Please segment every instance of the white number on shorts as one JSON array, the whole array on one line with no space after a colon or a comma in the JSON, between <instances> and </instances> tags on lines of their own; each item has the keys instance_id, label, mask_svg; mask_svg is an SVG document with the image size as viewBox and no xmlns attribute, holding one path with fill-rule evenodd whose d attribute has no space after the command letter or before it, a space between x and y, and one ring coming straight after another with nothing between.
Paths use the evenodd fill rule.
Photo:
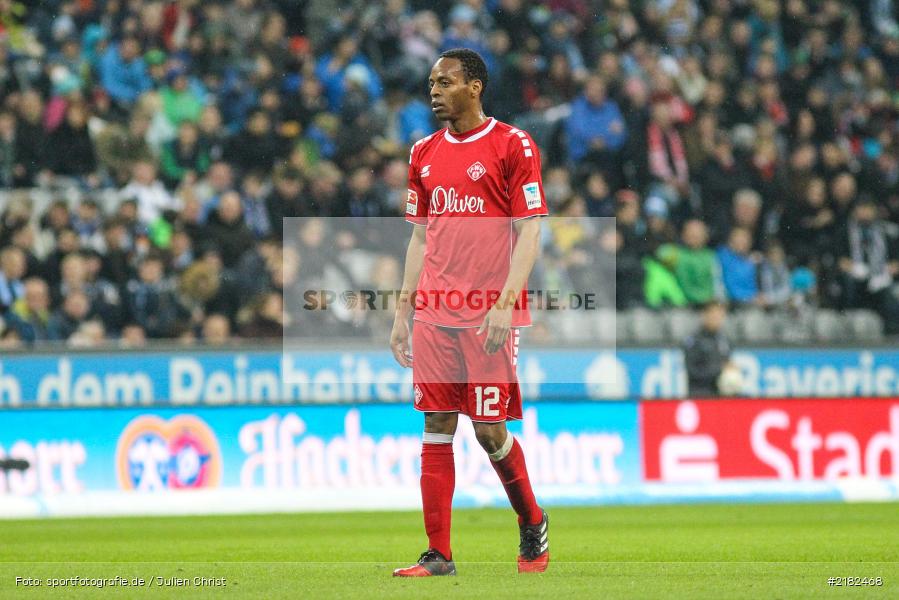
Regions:
<instances>
[{"instance_id":1,"label":"white number on shorts","mask_svg":"<svg viewBox=\"0 0 899 600\"><path fill-rule=\"evenodd\" d=\"M490 386L485 388L482 386L475 386L476 404L476 415L492 417L499 416L499 411L496 407L499 402L500 398L499 388L495 386Z\"/></svg>"}]
</instances>

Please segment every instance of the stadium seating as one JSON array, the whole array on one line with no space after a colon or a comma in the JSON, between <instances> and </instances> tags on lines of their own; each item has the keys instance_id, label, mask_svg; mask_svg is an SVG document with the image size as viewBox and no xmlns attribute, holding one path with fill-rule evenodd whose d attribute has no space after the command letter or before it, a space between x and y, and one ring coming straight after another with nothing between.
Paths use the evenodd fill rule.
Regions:
<instances>
[{"instance_id":1,"label":"stadium seating","mask_svg":"<svg viewBox=\"0 0 899 600\"><path fill-rule=\"evenodd\" d=\"M665 316L666 324L666 332L670 340L682 340L696 331L700 324L698 313L689 310L679 308L668 311Z\"/></svg>"},{"instance_id":2,"label":"stadium seating","mask_svg":"<svg viewBox=\"0 0 899 600\"><path fill-rule=\"evenodd\" d=\"M845 336L847 332L846 323L838 311L827 309L821 309L816 312L813 326L815 339L819 342L831 343L845 340Z\"/></svg>"},{"instance_id":3,"label":"stadium seating","mask_svg":"<svg viewBox=\"0 0 899 600\"><path fill-rule=\"evenodd\" d=\"M852 310L846 312L844 318L847 323L853 341L864 343L878 342L882 340L884 328L883 320L878 314L873 311L867 310Z\"/></svg>"},{"instance_id":4,"label":"stadium seating","mask_svg":"<svg viewBox=\"0 0 899 600\"><path fill-rule=\"evenodd\" d=\"M828 309L815 309L810 307L801 311L766 311L754 308L737 310L732 313L725 325L725 333L731 341L737 344L751 346L777 345L781 344L794 345L808 344L814 342L872 344L882 343L884 339L882 318L874 312L867 310L854 310L843 313ZM654 344L679 345L700 326L699 312L688 309L677 309L656 312L640 308L618 312L614 317L618 345L650 345ZM595 321L604 325L612 322L613 315L609 312ZM576 325L566 325L563 330L568 331Z\"/></svg>"}]
</instances>

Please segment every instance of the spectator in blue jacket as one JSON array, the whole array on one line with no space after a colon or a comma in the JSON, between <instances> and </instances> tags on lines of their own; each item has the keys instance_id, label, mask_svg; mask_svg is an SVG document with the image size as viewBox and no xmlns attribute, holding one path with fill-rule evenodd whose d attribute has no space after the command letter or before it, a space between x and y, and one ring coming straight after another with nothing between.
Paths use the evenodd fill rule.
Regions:
<instances>
[{"instance_id":1,"label":"spectator in blue jacket","mask_svg":"<svg viewBox=\"0 0 899 600\"><path fill-rule=\"evenodd\" d=\"M126 306L131 320L143 327L149 337L154 338L173 337L183 312L176 297L173 283L164 277L164 267L162 259L158 255L150 254L143 259L138 268L138 277L129 281L126 287Z\"/></svg>"},{"instance_id":2,"label":"spectator in blue jacket","mask_svg":"<svg viewBox=\"0 0 899 600\"><path fill-rule=\"evenodd\" d=\"M405 88L405 82L397 81L390 81L387 85L386 105L387 109L387 133L389 138L396 143L402 145L410 145L436 130L433 113L428 105L417 97L411 97Z\"/></svg>"},{"instance_id":3,"label":"spectator in blue jacket","mask_svg":"<svg viewBox=\"0 0 899 600\"><path fill-rule=\"evenodd\" d=\"M65 296L61 307L50 316L47 326L47 332L49 340L57 340L64 341L69 339L77 330L80 325L91 315L91 305L88 297L82 290L75 290Z\"/></svg>"},{"instance_id":4,"label":"spectator in blue jacket","mask_svg":"<svg viewBox=\"0 0 899 600\"><path fill-rule=\"evenodd\" d=\"M575 79L583 80L588 71L582 53L575 40L574 29L576 25L576 19L564 11L559 11L550 20L544 40L547 55L561 54L566 58Z\"/></svg>"},{"instance_id":5,"label":"spectator in blue jacket","mask_svg":"<svg viewBox=\"0 0 899 600\"><path fill-rule=\"evenodd\" d=\"M100 80L102 85L114 101L126 107L132 105L142 93L150 89L152 83L141 54L140 42L133 36L123 37L119 44L109 47L100 60L99 68Z\"/></svg>"},{"instance_id":6,"label":"spectator in blue jacket","mask_svg":"<svg viewBox=\"0 0 899 600\"><path fill-rule=\"evenodd\" d=\"M730 233L727 245L719 248L717 253L721 268L723 282L729 299L736 304L752 304L759 301L757 277L757 262L751 254L752 236L746 228L734 227Z\"/></svg>"},{"instance_id":7,"label":"spectator in blue jacket","mask_svg":"<svg viewBox=\"0 0 899 600\"><path fill-rule=\"evenodd\" d=\"M569 159L573 161L580 161L592 152L616 152L621 149L626 140L625 122L617 103L608 97L605 83L600 77L592 76L586 80L583 94L573 101L571 113L566 124Z\"/></svg>"},{"instance_id":8,"label":"spectator in blue jacket","mask_svg":"<svg viewBox=\"0 0 899 600\"><path fill-rule=\"evenodd\" d=\"M344 80L347 68L352 65L358 65L367 71L366 90L370 102L380 99L383 94L382 82L378 74L371 66L365 56L358 52L358 46L356 40L348 34L339 40L333 52L325 55L316 63L315 74L323 86L330 111L337 111L341 107L346 89Z\"/></svg>"},{"instance_id":9,"label":"spectator in blue jacket","mask_svg":"<svg viewBox=\"0 0 899 600\"><path fill-rule=\"evenodd\" d=\"M400 135L400 140L402 144L411 144L432 132L435 128L434 124L433 113L429 107L422 101L415 99L411 99L398 111L397 118L399 123Z\"/></svg>"},{"instance_id":10,"label":"spectator in blue jacket","mask_svg":"<svg viewBox=\"0 0 899 600\"><path fill-rule=\"evenodd\" d=\"M479 53L484 60L490 73L494 72L496 64L490 48L486 43L482 30L478 25L478 12L469 5L460 3L451 10L449 16L449 27L445 30L443 40L440 48L441 52L460 47L469 48Z\"/></svg>"}]
</instances>

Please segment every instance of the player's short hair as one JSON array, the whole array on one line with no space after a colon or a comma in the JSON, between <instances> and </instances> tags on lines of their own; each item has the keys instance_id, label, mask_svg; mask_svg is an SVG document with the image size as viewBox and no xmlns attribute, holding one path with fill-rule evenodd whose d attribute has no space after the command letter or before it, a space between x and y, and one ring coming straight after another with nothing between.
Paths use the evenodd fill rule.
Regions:
<instances>
[{"instance_id":1,"label":"player's short hair","mask_svg":"<svg viewBox=\"0 0 899 600\"><path fill-rule=\"evenodd\" d=\"M482 82L481 96L486 88L488 81L488 72L485 61L476 51L466 48L455 48L446 51L440 54L440 58L448 58L460 60L462 67L466 83L476 78Z\"/></svg>"}]
</instances>

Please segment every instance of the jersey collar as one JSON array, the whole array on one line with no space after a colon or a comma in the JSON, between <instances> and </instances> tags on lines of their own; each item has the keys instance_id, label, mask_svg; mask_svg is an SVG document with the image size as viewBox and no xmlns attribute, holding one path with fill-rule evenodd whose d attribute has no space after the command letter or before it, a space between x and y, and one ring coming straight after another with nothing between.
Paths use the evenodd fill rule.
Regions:
<instances>
[{"instance_id":1,"label":"jersey collar","mask_svg":"<svg viewBox=\"0 0 899 600\"><path fill-rule=\"evenodd\" d=\"M481 130L463 139L459 139L450 133L448 128L444 131L444 136L447 141L451 143L466 143L475 141L487 135L493 128L497 122L495 118L491 117L485 124Z\"/></svg>"}]
</instances>

